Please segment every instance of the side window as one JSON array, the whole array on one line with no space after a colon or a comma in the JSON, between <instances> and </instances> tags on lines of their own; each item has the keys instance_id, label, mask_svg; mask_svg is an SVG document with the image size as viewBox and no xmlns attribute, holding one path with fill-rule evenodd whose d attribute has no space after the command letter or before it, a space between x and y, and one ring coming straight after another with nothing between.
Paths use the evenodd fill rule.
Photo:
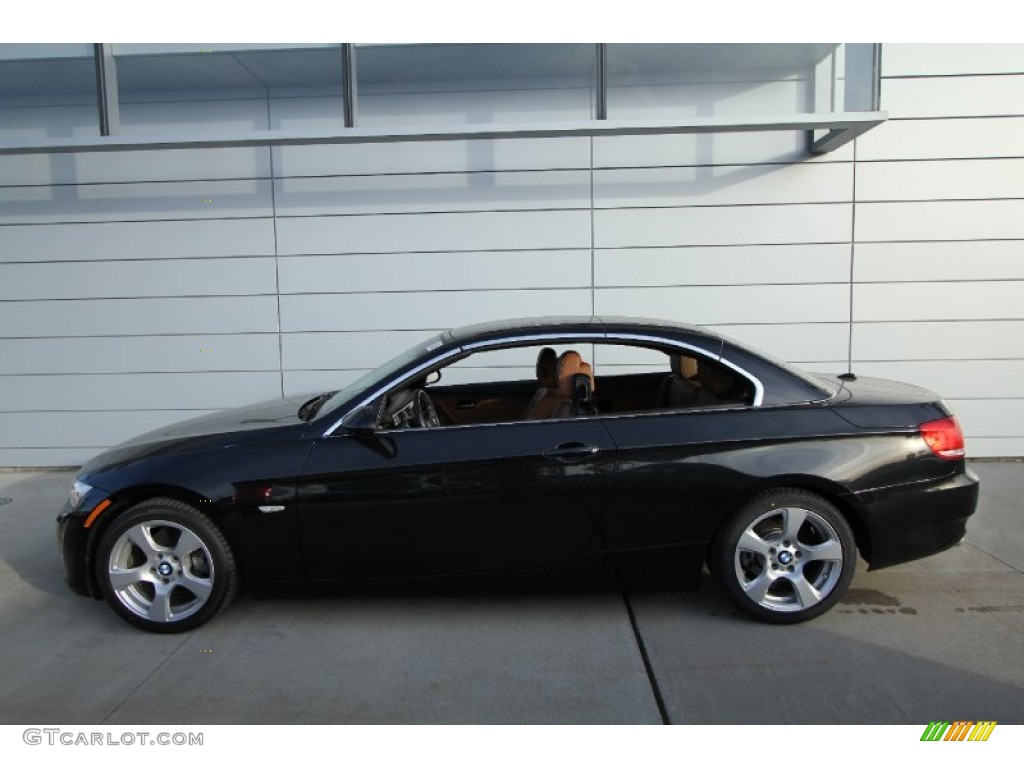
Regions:
<instances>
[{"instance_id":1,"label":"side window","mask_svg":"<svg viewBox=\"0 0 1024 768\"><path fill-rule=\"evenodd\" d=\"M676 353L649 347L607 344L599 346L595 352L595 405L599 413L607 414L640 412L652 410L709 408L733 405L751 405L754 398L754 387L748 379L720 362L694 352Z\"/></svg>"},{"instance_id":2,"label":"side window","mask_svg":"<svg viewBox=\"0 0 1024 768\"><path fill-rule=\"evenodd\" d=\"M587 343L535 345L485 350L471 354L440 369L440 378L432 381L430 376L406 384L389 394L379 423L386 429L428 426L463 426L475 424L490 424L574 417L593 414L594 410L590 395L592 379L588 374L592 369L587 359L594 355L593 344ZM431 406L436 413L436 423L423 415ZM560 385L558 373L565 371ZM573 362L560 365L562 359Z\"/></svg>"},{"instance_id":3,"label":"side window","mask_svg":"<svg viewBox=\"0 0 1024 768\"><path fill-rule=\"evenodd\" d=\"M753 404L754 385L744 376L712 358L692 352L677 353L657 348L623 344L576 343L526 346L480 351L440 368L440 379L427 376L388 394L379 424L388 429L459 426L676 410L686 410Z\"/></svg>"}]
</instances>

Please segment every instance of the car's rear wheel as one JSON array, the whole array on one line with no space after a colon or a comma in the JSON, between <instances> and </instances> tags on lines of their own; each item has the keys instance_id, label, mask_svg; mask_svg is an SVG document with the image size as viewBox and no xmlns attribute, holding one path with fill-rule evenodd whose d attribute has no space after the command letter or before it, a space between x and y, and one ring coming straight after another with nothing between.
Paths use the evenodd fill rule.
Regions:
<instances>
[{"instance_id":1,"label":"car's rear wheel","mask_svg":"<svg viewBox=\"0 0 1024 768\"><path fill-rule=\"evenodd\" d=\"M724 526L713 544L711 555L714 574L729 597L742 612L768 623L787 624L809 620L826 612L841 598L852 579L856 564L855 542L850 526L834 505L818 495L798 489L777 489L762 494L753 499Z\"/></svg>"},{"instance_id":2,"label":"car's rear wheel","mask_svg":"<svg viewBox=\"0 0 1024 768\"><path fill-rule=\"evenodd\" d=\"M233 600L238 588L237 568L230 548L222 533L205 515L183 502L166 498L154 498L136 505L114 520L102 536L97 553L97 577L103 596L116 613L130 623L154 632L171 633L194 629L225 608Z\"/></svg>"}]
</instances>

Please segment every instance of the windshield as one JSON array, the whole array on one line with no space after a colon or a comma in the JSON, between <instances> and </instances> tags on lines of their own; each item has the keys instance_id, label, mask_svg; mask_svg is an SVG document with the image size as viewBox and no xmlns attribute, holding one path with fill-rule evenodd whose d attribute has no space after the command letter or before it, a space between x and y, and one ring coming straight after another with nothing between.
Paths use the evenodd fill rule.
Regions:
<instances>
[{"instance_id":1,"label":"windshield","mask_svg":"<svg viewBox=\"0 0 1024 768\"><path fill-rule=\"evenodd\" d=\"M361 393L375 388L420 358L426 353L440 348L444 342L441 335L437 335L418 344L395 357L377 368L366 373L337 392L316 409L316 413L327 413L359 395Z\"/></svg>"}]
</instances>

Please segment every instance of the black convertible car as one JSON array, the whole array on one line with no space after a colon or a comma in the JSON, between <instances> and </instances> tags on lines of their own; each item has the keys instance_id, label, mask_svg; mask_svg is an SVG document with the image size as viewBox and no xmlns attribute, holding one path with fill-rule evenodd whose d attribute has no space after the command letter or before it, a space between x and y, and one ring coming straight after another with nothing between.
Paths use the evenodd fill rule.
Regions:
<instances>
[{"instance_id":1,"label":"black convertible car","mask_svg":"<svg viewBox=\"0 0 1024 768\"><path fill-rule=\"evenodd\" d=\"M663 569L694 582L705 563L740 610L765 622L792 623L817 617L838 601L853 576L858 551L873 569L931 555L959 542L978 499L978 480L965 465L963 436L956 420L938 396L916 386L879 379L810 375L706 330L668 322L596 317L523 319L451 330L424 341L340 390L303 400L270 402L188 421L135 438L96 457L81 469L57 525L69 586L84 595L104 598L123 619L149 630L171 632L193 629L227 606L240 587L317 580L379 579L556 569L585 564L611 565L632 579Z\"/></svg>"}]
</instances>

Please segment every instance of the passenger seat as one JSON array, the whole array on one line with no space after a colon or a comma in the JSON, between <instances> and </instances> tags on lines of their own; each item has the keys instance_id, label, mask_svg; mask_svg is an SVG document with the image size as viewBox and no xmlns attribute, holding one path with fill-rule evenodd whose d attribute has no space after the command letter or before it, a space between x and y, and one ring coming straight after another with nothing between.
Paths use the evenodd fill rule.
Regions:
<instances>
[{"instance_id":1,"label":"passenger seat","mask_svg":"<svg viewBox=\"0 0 1024 768\"><path fill-rule=\"evenodd\" d=\"M542 399L558 386L558 355L552 347L544 347L538 354L535 367L537 383L537 388L529 403L523 413L523 419L535 418L530 415L538 408Z\"/></svg>"},{"instance_id":2,"label":"passenger seat","mask_svg":"<svg viewBox=\"0 0 1024 768\"><path fill-rule=\"evenodd\" d=\"M572 402L574 378L579 372L583 361L579 353L571 349L559 357L557 363L557 389L549 389L526 411L525 418L531 420L566 417L569 413Z\"/></svg>"},{"instance_id":3,"label":"passenger seat","mask_svg":"<svg viewBox=\"0 0 1024 768\"><path fill-rule=\"evenodd\" d=\"M675 408L694 406L708 402L711 398L703 390L702 384L697 380L699 369L697 358L679 354L674 354L670 356L671 375L662 383L659 399L659 406Z\"/></svg>"},{"instance_id":4,"label":"passenger seat","mask_svg":"<svg viewBox=\"0 0 1024 768\"><path fill-rule=\"evenodd\" d=\"M720 364L703 366L698 377L701 383L703 395L708 402L722 405L749 404L751 399L745 391L737 391L738 377L729 372L727 368Z\"/></svg>"}]
</instances>

